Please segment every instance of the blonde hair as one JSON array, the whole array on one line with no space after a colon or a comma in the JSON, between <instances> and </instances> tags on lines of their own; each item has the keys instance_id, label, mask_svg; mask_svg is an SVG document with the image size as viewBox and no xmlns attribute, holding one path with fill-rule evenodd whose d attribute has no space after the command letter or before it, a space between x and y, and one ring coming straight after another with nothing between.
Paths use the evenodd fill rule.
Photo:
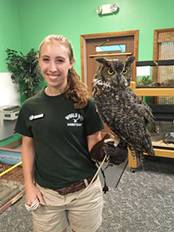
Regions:
<instances>
[{"instance_id":1,"label":"blonde hair","mask_svg":"<svg viewBox=\"0 0 174 232\"><path fill-rule=\"evenodd\" d=\"M67 88L65 93L65 97L68 99L73 101L75 108L79 108L79 109L83 108L87 105L89 97L88 91L86 85L81 81L79 76L73 67L69 70L68 74L67 83ZM40 52L43 44L52 42L56 41L66 47L69 51L69 59L71 64L73 64L75 60L74 57L72 46L68 39L66 38L62 35L56 35L52 34L54 35L49 35L43 39L39 46L39 50L38 52L40 57Z\"/></svg>"}]
</instances>

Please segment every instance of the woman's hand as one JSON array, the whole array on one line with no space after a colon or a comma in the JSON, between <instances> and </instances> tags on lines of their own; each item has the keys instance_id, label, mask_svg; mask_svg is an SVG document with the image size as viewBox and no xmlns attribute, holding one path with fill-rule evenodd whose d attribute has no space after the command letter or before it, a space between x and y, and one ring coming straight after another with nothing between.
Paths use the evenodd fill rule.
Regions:
<instances>
[{"instance_id":1,"label":"woman's hand","mask_svg":"<svg viewBox=\"0 0 174 232\"><path fill-rule=\"evenodd\" d=\"M30 204L31 206L33 202L37 200L40 203L38 204L44 205L45 203L44 199L42 194L38 188L38 187L33 184L30 186L26 186L25 189L25 200L26 204L30 206Z\"/></svg>"}]
</instances>

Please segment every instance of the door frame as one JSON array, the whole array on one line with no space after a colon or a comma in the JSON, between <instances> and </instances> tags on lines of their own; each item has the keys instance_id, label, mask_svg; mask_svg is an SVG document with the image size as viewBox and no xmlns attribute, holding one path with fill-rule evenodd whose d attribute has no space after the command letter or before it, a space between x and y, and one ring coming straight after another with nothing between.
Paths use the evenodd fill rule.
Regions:
<instances>
[{"instance_id":1,"label":"door frame","mask_svg":"<svg viewBox=\"0 0 174 232\"><path fill-rule=\"evenodd\" d=\"M139 34L139 30L132 30L130 31L114 32L100 33L90 34L86 34L80 35L80 40L81 58L81 73L82 81L85 83L87 83L87 69L86 52L86 48L87 40L90 39L99 39L117 37L124 37L133 36L134 38L134 50L133 54L135 57L136 62L138 60L138 50ZM132 81L136 81L136 63L135 61L134 63L132 72L133 74Z\"/></svg>"}]
</instances>

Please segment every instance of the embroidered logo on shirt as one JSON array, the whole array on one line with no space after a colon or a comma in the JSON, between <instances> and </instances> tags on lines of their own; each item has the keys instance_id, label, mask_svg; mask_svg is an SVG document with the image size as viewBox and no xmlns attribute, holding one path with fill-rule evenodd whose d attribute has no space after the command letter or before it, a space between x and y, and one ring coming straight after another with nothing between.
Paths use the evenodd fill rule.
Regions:
<instances>
[{"instance_id":1,"label":"embroidered logo on shirt","mask_svg":"<svg viewBox=\"0 0 174 232\"><path fill-rule=\"evenodd\" d=\"M30 115L29 120L31 121L37 119L45 117L44 116L43 112L42 114L34 115Z\"/></svg>"},{"instance_id":2,"label":"embroidered logo on shirt","mask_svg":"<svg viewBox=\"0 0 174 232\"><path fill-rule=\"evenodd\" d=\"M82 115L78 113L72 113L68 114L66 117L65 115L65 119L69 122L67 122L67 126L69 126L74 127L72 126L77 127L82 126L82 123L84 119Z\"/></svg>"}]
</instances>

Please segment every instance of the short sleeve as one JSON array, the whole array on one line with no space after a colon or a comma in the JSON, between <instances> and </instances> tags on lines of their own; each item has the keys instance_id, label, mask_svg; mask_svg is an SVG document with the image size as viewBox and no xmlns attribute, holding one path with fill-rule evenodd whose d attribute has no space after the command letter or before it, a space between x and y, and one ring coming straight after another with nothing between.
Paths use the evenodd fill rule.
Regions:
<instances>
[{"instance_id":1,"label":"short sleeve","mask_svg":"<svg viewBox=\"0 0 174 232\"><path fill-rule=\"evenodd\" d=\"M29 117L30 115L30 111L28 107L24 104L21 109L19 113L19 114L15 127L15 132L20 134L23 135L31 137L33 137L32 130L30 123Z\"/></svg>"},{"instance_id":2,"label":"short sleeve","mask_svg":"<svg viewBox=\"0 0 174 232\"><path fill-rule=\"evenodd\" d=\"M85 112L85 125L86 135L90 135L96 133L98 131L102 130L104 127L103 123L99 114L96 107L95 103L93 99L90 99L87 106L86 105Z\"/></svg>"}]
</instances>

